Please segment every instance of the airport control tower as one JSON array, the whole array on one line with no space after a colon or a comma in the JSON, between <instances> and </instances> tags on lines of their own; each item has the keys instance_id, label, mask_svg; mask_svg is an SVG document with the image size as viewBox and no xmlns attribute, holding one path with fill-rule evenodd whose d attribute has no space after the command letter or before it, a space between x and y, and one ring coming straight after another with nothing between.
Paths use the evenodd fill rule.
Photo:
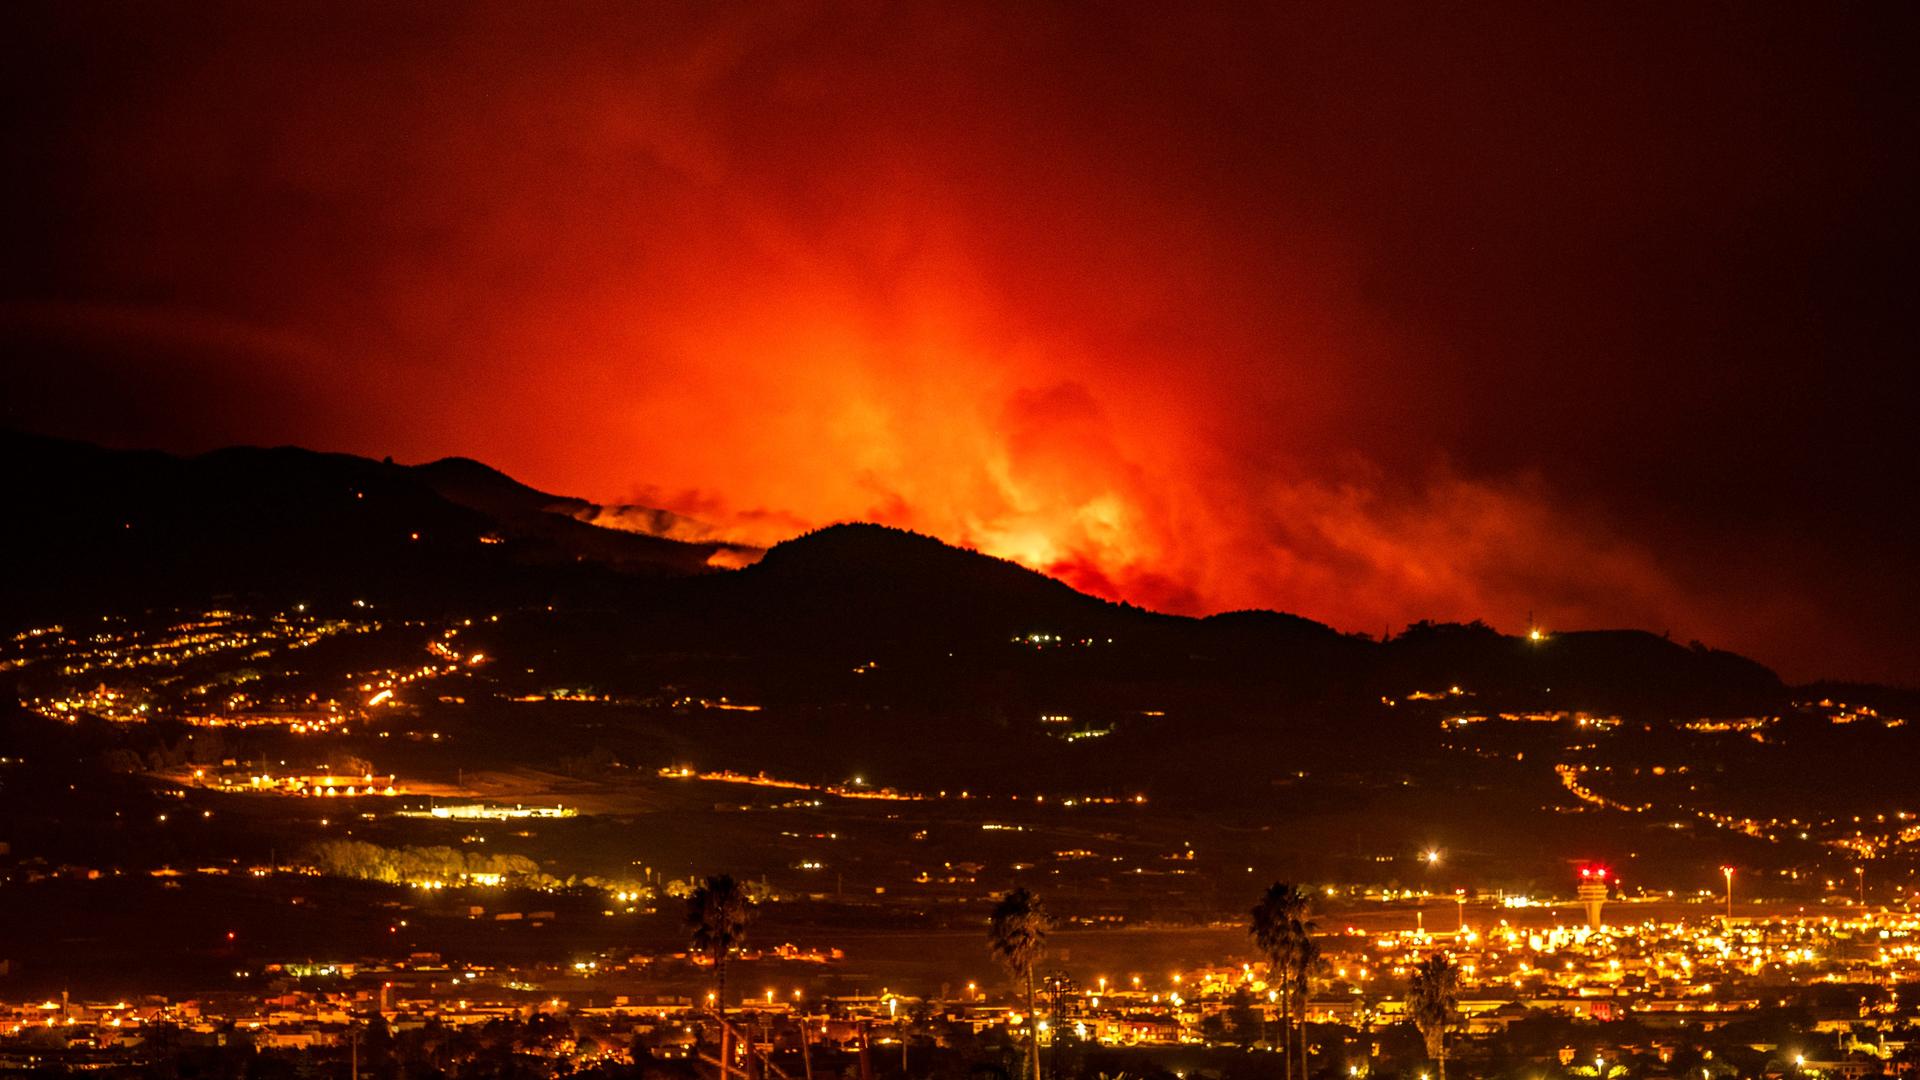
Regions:
<instances>
[{"instance_id":1,"label":"airport control tower","mask_svg":"<svg viewBox=\"0 0 1920 1080\"><path fill-rule=\"evenodd\" d=\"M1585 908L1589 926L1596 929L1603 925L1602 908L1608 897L1608 882L1609 872L1605 867L1589 867L1581 868L1576 895Z\"/></svg>"}]
</instances>

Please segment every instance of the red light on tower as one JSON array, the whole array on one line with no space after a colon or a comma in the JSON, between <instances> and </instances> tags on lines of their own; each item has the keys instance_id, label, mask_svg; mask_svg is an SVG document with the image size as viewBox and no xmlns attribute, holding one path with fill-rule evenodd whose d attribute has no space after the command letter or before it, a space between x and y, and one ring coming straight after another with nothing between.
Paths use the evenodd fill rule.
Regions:
<instances>
[{"instance_id":1,"label":"red light on tower","mask_svg":"<svg viewBox=\"0 0 1920 1080\"><path fill-rule=\"evenodd\" d=\"M1578 899L1585 906L1589 925L1595 928L1602 926L1601 909L1607 898L1608 888L1607 884L1608 870L1604 867L1587 866L1581 868L1577 892Z\"/></svg>"}]
</instances>

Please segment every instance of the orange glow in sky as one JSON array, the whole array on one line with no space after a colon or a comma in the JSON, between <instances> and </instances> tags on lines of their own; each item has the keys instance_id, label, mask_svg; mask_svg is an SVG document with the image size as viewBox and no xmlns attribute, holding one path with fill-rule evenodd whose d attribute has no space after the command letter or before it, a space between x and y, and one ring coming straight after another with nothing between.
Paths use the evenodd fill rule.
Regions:
<instances>
[{"instance_id":1,"label":"orange glow in sky","mask_svg":"<svg viewBox=\"0 0 1920 1080\"><path fill-rule=\"evenodd\" d=\"M1875 328L1912 322L1874 267L1912 199L1865 104L1873 27L1807 13L1742 20L1679 6L1576 18L1518 4L1434 17L1354 4L1173 19L1162 5L1004 8L481 4L444 8L47 9L20 51L50 58L20 85L22 151L1 313L0 335L34 380L11 379L6 422L99 441L199 450L231 442L292 443L414 461L465 454L554 493L675 510L758 544L853 518L909 527L1030 565L1097 594L1176 613L1276 607L1374 635L1419 619L1485 619L1503 629L1635 626L1742 650L1803 676L1908 671L1914 614L1910 500L1880 497L1913 476L1914 454L1889 449L1882 375L1910 361ZM1835 542L1828 526L1866 503L1869 514Z\"/></svg>"}]
</instances>

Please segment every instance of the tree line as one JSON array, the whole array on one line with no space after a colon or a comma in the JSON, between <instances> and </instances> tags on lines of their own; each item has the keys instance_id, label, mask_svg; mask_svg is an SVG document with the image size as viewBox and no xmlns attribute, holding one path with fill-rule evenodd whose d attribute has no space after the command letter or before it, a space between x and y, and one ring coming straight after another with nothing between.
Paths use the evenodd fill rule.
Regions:
<instances>
[{"instance_id":1,"label":"tree line","mask_svg":"<svg viewBox=\"0 0 1920 1080\"><path fill-rule=\"evenodd\" d=\"M1268 966L1268 983L1278 1007L1283 1075L1307 1077L1306 1005L1315 981L1325 969L1315 923L1309 918L1310 894L1297 886L1276 881L1260 897L1249 913L1247 930ZM1026 1003L1027 1080L1042 1080L1034 989L1035 969L1046 953L1045 941L1053 924L1043 904L1030 890L1020 886L1002 896L988 919L988 948L1022 989ZM1405 999L1408 1017L1421 1033L1440 1080L1445 1080L1448 1032L1458 1017L1460 967L1449 957L1436 951L1413 967Z\"/></svg>"},{"instance_id":2,"label":"tree line","mask_svg":"<svg viewBox=\"0 0 1920 1080\"><path fill-rule=\"evenodd\" d=\"M1262 893L1248 914L1247 931L1268 966L1268 982L1278 1008L1283 1076L1309 1077L1306 1032L1307 1003L1314 985L1325 969L1316 923L1309 917L1310 893L1297 886L1277 881ZM1038 896L1025 887L1016 887L1000 897L987 920L988 950L1012 978L1025 1004L1025 1044L1021 1071L1026 1080L1044 1080L1038 1038L1039 1025L1036 992L1036 970L1045 957L1053 920ZM713 964L716 986L712 1001L722 1029L721 1062L732 1063L727 1053L726 990L728 960L744 943L750 912L747 892L729 875L715 875L698 884L687 897L686 917L691 952ZM1440 1080L1445 1080L1449 1033L1459 1018L1460 968L1450 956L1436 951L1413 966L1405 995L1406 1015L1419 1031Z\"/></svg>"},{"instance_id":3,"label":"tree line","mask_svg":"<svg viewBox=\"0 0 1920 1080\"><path fill-rule=\"evenodd\" d=\"M309 848L309 862L323 874L394 884L434 881L453 885L472 881L498 879L501 883L529 887L554 887L561 882L542 871L538 863L525 855L466 852L447 846L390 848L367 842L343 839L322 841Z\"/></svg>"}]
</instances>

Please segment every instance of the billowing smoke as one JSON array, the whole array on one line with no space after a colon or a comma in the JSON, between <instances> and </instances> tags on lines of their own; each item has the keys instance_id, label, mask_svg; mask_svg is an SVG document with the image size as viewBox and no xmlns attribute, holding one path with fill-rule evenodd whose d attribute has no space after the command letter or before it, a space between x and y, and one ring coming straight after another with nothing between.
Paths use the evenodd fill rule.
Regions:
<instances>
[{"instance_id":1,"label":"billowing smoke","mask_svg":"<svg viewBox=\"0 0 1920 1080\"><path fill-rule=\"evenodd\" d=\"M1275 606L1371 633L1424 617L1666 628L1814 671L1891 674L1898 652L1860 644L1919 606L1833 569L1877 559L1800 541L1848 492L1810 480L1785 502L1755 487L1857 437L1795 373L1820 349L1870 364L1900 351L1798 332L1808 303L1837 327L1859 289L1803 299L1812 245L1911 222L1898 169L1801 213L1877 140L1765 55L1790 38L1803 64L1860 53L1836 25L1723 27L1701 15L1609 12L1582 27L1512 12L1456 24L1382 7L1172 19L1160 4L1072 12L927 5L700 8L564 5L45 9L13 36L9 123L21 156L0 320L18 389L7 421L121 443L293 442L415 460L467 453L548 491L667 510L758 545L834 520L871 519L917 528L1052 572L1089 591L1180 612ZM1754 214L1773 222L1763 250L1740 239Z\"/></svg>"}]
</instances>

